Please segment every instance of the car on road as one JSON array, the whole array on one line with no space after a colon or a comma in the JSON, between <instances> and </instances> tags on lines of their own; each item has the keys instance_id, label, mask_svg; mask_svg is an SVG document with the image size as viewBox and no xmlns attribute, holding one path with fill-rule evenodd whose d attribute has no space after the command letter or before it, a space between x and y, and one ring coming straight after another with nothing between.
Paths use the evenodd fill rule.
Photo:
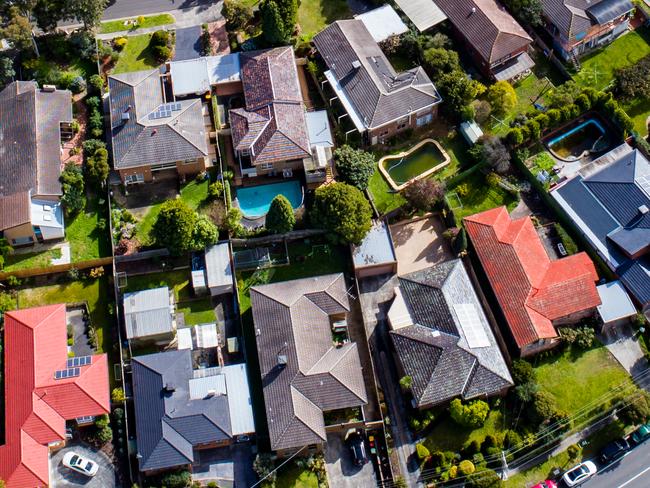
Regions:
<instances>
[{"instance_id":1,"label":"car on road","mask_svg":"<svg viewBox=\"0 0 650 488\"><path fill-rule=\"evenodd\" d=\"M597 473L597 469L594 463L590 461L585 461L564 473L562 480L568 487L572 487L576 486L580 484L590 477Z\"/></svg>"},{"instance_id":2,"label":"car on road","mask_svg":"<svg viewBox=\"0 0 650 488\"><path fill-rule=\"evenodd\" d=\"M533 486L532 488L558 488L558 486L556 482L552 480L545 480Z\"/></svg>"},{"instance_id":3,"label":"car on road","mask_svg":"<svg viewBox=\"0 0 650 488\"><path fill-rule=\"evenodd\" d=\"M90 477L96 476L99 467L98 464L82 456L71 451L65 454L62 461L63 465L75 471Z\"/></svg>"},{"instance_id":4,"label":"car on road","mask_svg":"<svg viewBox=\"0 0 650 488\"><path fill-rule=\"evenodd\" d=\"M364 436L362 431L353 428L348 430L345 437L345 442L351 452L354 463L358 466L362 466L368 462L368 458L366 452Z\"/></svg>"},{"instance_id":5,"label":"car on road","mask_svg":"<svg viewBox=\"0 0 650 488\"><path fill-rule=\"evenodd\" d=\"M650 438L650 424L644 424L635 430L631 435L631 439L634 444L639 444Z\"/></svg>"},{"instance_id":6,"label":"car on road","mask_svg":"<svg viewBox=\"0 0 650 488\"><path fill-rule=\"evenodd\" d=\"M611 442L602 449L600 453L600 461L604 464L609 463L619 458L625 454L630 448L630 446L626 438L622 438Z\"/></svg>"}]
</instances>

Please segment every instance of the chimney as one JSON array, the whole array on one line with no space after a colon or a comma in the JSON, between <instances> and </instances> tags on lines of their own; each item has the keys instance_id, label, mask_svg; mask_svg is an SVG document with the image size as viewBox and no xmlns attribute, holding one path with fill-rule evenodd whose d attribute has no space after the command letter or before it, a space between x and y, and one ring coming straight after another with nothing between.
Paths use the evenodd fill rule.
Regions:
<instances>
[{"instance_id":1,"label":"chimney","mask_svg":"<svg viewBox=\"0 0 650 488\"><path fill-rule=\"evenodd\" d=\"M173 392L175 391L175 387L174 385L170 383L166 383L164 387L164 391L167 392Z\"/></svg>"},{"instance_id":2,"label":"chimney","mask_svg":"<svg viewBox=\"0 0 650 488\"><path fill-rule=\"evenodd\" d=\"M352 63L352 67L355 69L359 69L361 66L361 64L359 60L354 60Z\"/></svg>"},{"instance_id":3,"label":"chimney","mask_svg":"<svg viewBox=\"0 0 650 488\"><path fill-rule=\"evenodd\" d=\"M42 87L42 91L45 92L53 92L56 90L56 86L54 85L48 84L44 84Z\"/></svg>"},{"instance_id":4,"label":"chimney","mask_svg":"<svg viewBox=\"0 0 650 488\"><path fill-rule=\"evenodd\" d=\"M638 207L638 210L641 215L645 215L649 213L650 211L650 210L647 205L642 205Z\"/></svg>"},{"instance_id":5,"label":"chimney","mask_svg":"<svg viewBox=\"0 0 650 488\"><path fill-rule=\"evenodd\" d=\"M128 111L124 111L121 116L121 120L125 123L129 120L130 120L130 114Z\"/></svg>"},{"instance_id":6,"label":"chimney","mask_svg":"<svg viewBox=\"0 0 650 488\"><path fill-rule=\"evenodd\" d=\"M476 14L476 7L472 7L470 15L474 14L475 12Z\"/></svg>"},{"instance_id":7,"label":"chimney","mask_svg":"<svg viewBox=\"0 0 650 488\"><path fill-rule=\"evenodd\" d=\"M277 358L278 365L283 366L285 366L286 365L288 360L286 355L278 355Z\"/></svg>"},{"instance_id":8,"label":"chimney","mask_svg":"<svg viewBox=\"0 0 650 488\"><path fill-rule=\"evenodd\" d=\"M157 130L155 127L152 131L152 134L151 135L153 136L157 134Z\"/></svg>"}]
</instances>

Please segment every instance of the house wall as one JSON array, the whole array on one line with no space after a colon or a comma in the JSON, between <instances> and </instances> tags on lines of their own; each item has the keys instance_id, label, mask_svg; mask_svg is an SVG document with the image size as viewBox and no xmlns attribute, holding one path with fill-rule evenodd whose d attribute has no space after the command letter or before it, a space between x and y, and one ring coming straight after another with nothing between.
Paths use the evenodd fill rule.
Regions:
<instances>
[{"instance_id":1,"label":"house wall","mask_svg":"<svg viewBox=\"0 0 650 488\"><path fill-rule=\"evenodd\" d=\"M596 308L590 308L585 310L577 312L553 321L553 326L556 327L568 325L573 325L589 317L593 316L596 311Z\"/></svg>"},{"instance_id":2,"label":"house wall","mask_svg":"<svg viewBox=\"0 0 650 488\"><path fill-rule=\"evenodd\" d=\"M324 443L320 444L312 444L305 448L300 451L300 457L306 457L316 454L324 452ZM295 448L276 450L275 452L278 459L284 459L289 457L301 448Z\"/></svg>"},{"instance_id":3,"label":"house wall","mask_svg":"<svg viewBox=\"0 0 650 488\"><path fill-rule=\"evenodd\" d=\"M530 344L524 346L520 348L520 357L523 358L529 357L537 354L543 351L549 350L553 348L558 346L562 341L558 338L552 339L542 339Z\"/></svg>"},{"instance_id":4,"label":"house wall","mask_svg":"<svg viewBox=\"0 0 650 488\"><path fill-rule=\"evenodd\" d=\"M438 104L431 107L417 112L412 112L409 117L408 115L402 118L379 127L368 130L369 143L372 145L379 143L395 135L408 129L414 129L418 128L417 121L420 118L430 115L432 120L429 123L433 122L436 118L438 110ZM423 125L423 126L428 125L428 123Z\"/></svg>"},{"instance_id":5,"label":"house wall","mask_svg":"<svg viewBox=\"0 0 650 488\"><path fill-rule=\"evenodd\" d=\"M32 245L36 240L36 236L35 236L31 222L27 222L27 223L4 230L4 236L12 246L21 246ZM13 241L16 239L26 238L31 236L32 240L30 243L18 244Z\"/></svg>"},{"instance_id":6,"label":"house wall","mask_svg":"<svg viewBox=\"0 0 650 488\"><path fill-rule=\"evenodd\" d=\"M201 157L190 163L179 161L175 163L177 174L181 177L185 177L188 175L195 175L206 169L206 157ZM152 182L159 171L152 171L151 165L147 165L143 166L123 169L118 170L122 183L126 183L126 178L132 175L142 175L144 179L144 183Z\"/></svg>"},{"instance_id":7,"label":"house wall","mask_svg":"<svg viewBox=\"0 0 650 488\"><path fill-rule=\"evenodd\" d=\"M356 277L359 279L386 274L391 274L397 272L397 262L383 264L358 267L355 270Z\"/></svg>"},{"instance_id":8,"label":"house wall","mask_svg":"<svg viewBox=\"0 0 650 488\"><path fill-rule=\"evenodd\" d=\"M555 26L552 18L547 18L546 28L553 37L556 46L564 59L568 60L572 53L579 55L583 54L601 46L605 45L613 40L626 30L624 27L629 23L629 18L627 14L605 24L592 26L586 33L584 37L579 40L575 38L567 39L558 34L558 30ZM615 30L618 32L610 39L597 45L589 46L590 43L599 37Z\"/></svg>"},{"instance_id":9,"label":"house wall","mask_svg":"<svg viewBox=\"0 0 650 488\"><path fill-rule=\"evenodd\" d=\"M238 94L243 92L243 87L241 81L237 81L233 82L216 84L214 89L217 96L226 96Z\"/></svg>"},{"instance_id":10,"label":"house wall","mask_svg":"<svg viewBox=\"0 0 650 488\"><path fill-rule=\"evenodd\" d=\"M290 161L286 161L274 162L272 167L268 168L264 168L259 164L254 165L256 169L257 176L261 176L268 175L273 172L281 174L283 169L290 169L294 171L298 171L303 169L303 165L302 160L292 160Z\"/></svg>"},{"instance_id":11,"label":"house wall","mask_svg":"<svg viewBox=\"0 0 650 488\"><path fill-rule=\"evenodd\" d=\"M134 347L141 347L153 345L167 345L173 340L175 335L175 331L172 332L133 338L129 340L133 348Z\"/></svg>"}]
</instances>

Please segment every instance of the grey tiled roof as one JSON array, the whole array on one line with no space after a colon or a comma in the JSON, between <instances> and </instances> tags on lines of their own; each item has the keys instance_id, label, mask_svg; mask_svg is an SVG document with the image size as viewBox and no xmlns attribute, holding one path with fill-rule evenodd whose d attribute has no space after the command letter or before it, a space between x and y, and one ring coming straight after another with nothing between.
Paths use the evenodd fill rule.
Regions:
<instances>
[{"instance_id":1,"label":"grey tiled roof","mask_svg":"<svg viewBox=\"0 0 650 488\"><path fill-rule=\"evenodd\" d=\"M349 307L343 274L336 274L265 285L251 288L251 299L268 425L272 449L277 450L324 442L326 437L324 426L323 411L364 405L367 399L356 343L348 343L338 348L333 345L331 331L331 315L347 314ZM279 355L286 359L286 364L280 364Z\"/></svg>"},{"instance_id":2,"label":"grey tiled roof","mask_svg":"<svg viewBox=\"0 0 650 488\"><path fill-rule=\"evenodd\" d=\"M111 134L113 141L114 166L118 169L174 162L204 157L208 154L207 139L202 111L202 99L191 99L179 101L181 108L172 111L169 116L157 118L151 116L165 103L162 85L158 69L113 75L109 77L111 121ZM128 114L128 120L123 119L124 114Z\"/></svg>"},{"instance_id":3,"label":"grey tiled roof","mask_svg":"<svg viewBox=\"0 0 650 488\"><path fill-rule=\"evenodd\" d=\"M345 92L368 129L379 127L387 123L441 102L435 87L422 68L418 67L397 74L361 20L340 20L328 26L314 37L314 42L323 59Z\"/></svg>"},{"instance_id":4,"label":"grey tiled roof","mask_svg":"<svg viewBox=\"0 0 650 488\"><path fill-rule=\"evenodd\" d=\"M194 462L193 446L225 440L232 438L230 414L227 395L219 394L199 399L192 399L189 395L189 382L193 377L191 350L181 350L134 357L132 362L138 457L140 471L146 471L170 468Z\"/></svg>"},{"instance_id":5,"label":"grey tiled roof","mask_svg":"<svg viewBox=\"0 0 650 488\"><path fill-rule=\"evenodd\" d=\"M158 334L171 333L173 330L172 314L170 296L170 290L166 287L139 291L124 294L123 301L125 320L125 325L128 339L141 338Z\"/></svg>"},{"instance_id":6,"label":"grey tiled roof","mask_svg":"<svg viewBox=\"0 0 650 488\"><path fill-rule=\"evenodd\" d=\"M561 35L568 40L572 40L576 35L589 30L591 26L597 24L596 20L588 14L588 10L605 3L617 3L616 8L624 12L632 10L633 4L627 0L541 0L544 15L557 27Z\"/></svg>"},{"instance_id":7,"label":"grey tiled roof","mask_svg":"<svg viewBox=\"0 0 650 488\"><path fill-rule=\"evenodd\" d=\"M460 260L454 260L399 277L400 290L414 324L391 330L390 334L397 357L406 375L412 377L412 391L418 407L432 406L459 397L468 399L483 395L495 394L512 385L510 374L463 264ZM455 310L454 305L472 305L477 312L478 321L476 325L483 330L489 344L484 347L471 347Z\"/></svg>"},{"instance_id":8,"label":"grey tiled roof","mask_svg":"<svg viewBox=\"0 0 650 488\"><path fill-rule=\"evenodd\" d=\"M72 121L72 112L71 93L67 90L58 90L51 92L40 91L35 82L16 81L10 84L0 92L0 174L2 178L0 185L0 229L6 229L29 221L29 199L24 195L31 191L31 196L61 196L61 190L59 179L61 168L61 144L60 123Z\"/></svg>"}]
</instances>

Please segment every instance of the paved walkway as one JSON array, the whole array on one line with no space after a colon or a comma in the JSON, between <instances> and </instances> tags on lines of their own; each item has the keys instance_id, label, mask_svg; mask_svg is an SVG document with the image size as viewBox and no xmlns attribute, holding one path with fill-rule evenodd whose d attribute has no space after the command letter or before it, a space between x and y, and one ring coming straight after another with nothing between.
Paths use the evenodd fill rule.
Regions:
<instances>
[{"instance_id":1,"label":"paved walkway","mask_svg":"<svg viewBox=\"0 0 650 488\"><path fill-rule=\"evenodd\" d=\"M58 265L67 264L71 262L71 252L69 243L65 242L60 246L61 254L61 258L51 258L51 265Z\"/></svg>"},{"instance_id":2,"label":"paved walkway","mask_svg":"<svg viewBox=\"0 0 650 488\"><path fill-rule=\"evenodd\" d=\"M642 373L648 369L648 362L639 344L637 335L630 325L626 325L623 327L618 327L598 336L598 339L603 343L624 369L633 376L637 377ZM645 375L642 380L637 382L641 387L650 391L650 376Z\"/></svg>"}]
</instances>

